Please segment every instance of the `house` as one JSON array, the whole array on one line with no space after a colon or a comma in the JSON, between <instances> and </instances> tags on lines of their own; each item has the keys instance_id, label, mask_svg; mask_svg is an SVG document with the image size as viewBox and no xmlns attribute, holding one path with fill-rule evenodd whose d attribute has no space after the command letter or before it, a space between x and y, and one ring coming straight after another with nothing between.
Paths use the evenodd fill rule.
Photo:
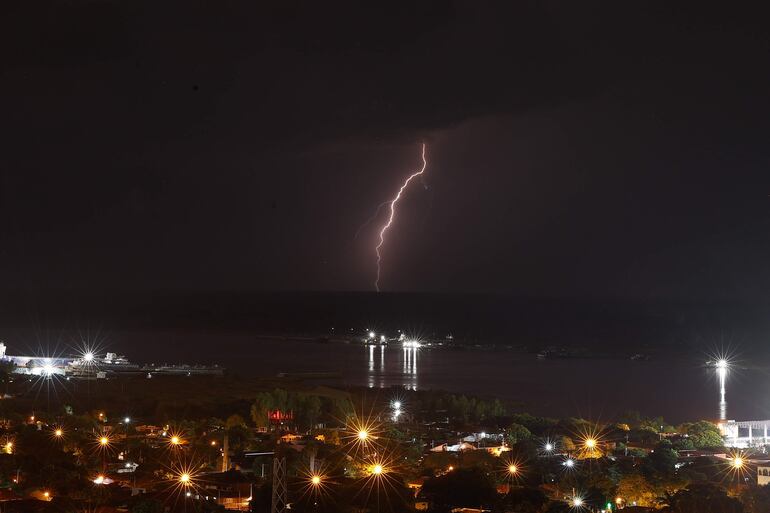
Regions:
<instances>
[{"instance_id":1,"label":"house","mask_svg":"<svg viewBox=\"0 0 770 513\"><path fill-rule=\"evenodd\" d=\"M757 484L760 486L770 485L770 467L765 466L757 467Z\"/></svg>"}]
</instances>

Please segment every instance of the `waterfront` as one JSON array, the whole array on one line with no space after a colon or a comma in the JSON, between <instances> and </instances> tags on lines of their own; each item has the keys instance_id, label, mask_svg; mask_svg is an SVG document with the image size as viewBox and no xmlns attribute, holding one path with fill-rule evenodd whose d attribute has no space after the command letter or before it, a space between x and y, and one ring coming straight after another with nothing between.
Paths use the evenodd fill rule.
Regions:
<instances>
[{"instance_id":1,"label":"waterfront","mask_svg":"<svg viewBox=\"0 0 770 513\"><path fill-rule=\"evenodd\" d=\"M259 338L244 334L216 334L157 332L150 333L130 332L111 335L110 347L118 348L129 356L152 353L159 361L186 361L192 363L216 363L244 376L275 376L279 373L334 373L337 377L323 379L328 384L370 387L374 389L397 387L420 390L433 389L495 397L520 402L522 410L542 415L559 416L572 415L605 419L627 410L636 410L647 415L662 416L673 422L704 418L716 420L719 416L719 384L714 370L702 368L707 355L697 355L689 359L638 361L623 359L568 359L538 360L535 355L505 350L468 350L434 349L405 350L397 346L383 347L354 344L305 342L294 340ZM770 417L770 402L763 391L770 387L770 376L766 370L744 370L735 368L730 371L726 385L727 417L733 419L757 419Z\"/></svg>"}]
</instances>

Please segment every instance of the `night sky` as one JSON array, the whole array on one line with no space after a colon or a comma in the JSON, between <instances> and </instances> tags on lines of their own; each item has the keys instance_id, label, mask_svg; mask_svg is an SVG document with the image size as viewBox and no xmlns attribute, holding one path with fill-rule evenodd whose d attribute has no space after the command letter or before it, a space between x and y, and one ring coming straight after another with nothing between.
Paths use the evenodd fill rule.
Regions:
<instances>
[{"instance_id":1,"label":"night sky","mask_svg":"<svg viewBox=\"0 0 770 513\"><path fill-rule=\"evenodd\" d=\"M0 9L0 282L5 290L168 291L373 290L377 221L354 239L355 232L419 165L420 142L429 145L426 177L407 190L384 250L383 291L484 292L550 297L764 301L770 286L770 43L765 16L725 4L712 11L700 4L673 6L671 2L381 2L272 2L162 2L74 0L44 3L8 1Z\"/></svg>"}]
</instances>

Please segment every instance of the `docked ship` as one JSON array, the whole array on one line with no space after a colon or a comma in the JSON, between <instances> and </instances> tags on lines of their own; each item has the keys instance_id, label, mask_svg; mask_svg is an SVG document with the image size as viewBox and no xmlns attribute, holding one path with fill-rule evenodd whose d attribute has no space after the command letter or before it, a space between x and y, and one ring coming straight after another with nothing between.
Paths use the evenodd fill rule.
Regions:
<instances>
[{"instance_id":1,"label":"docked ship","mask_svg":"<svg viewBox=\"0 0 770 513\"><path fill-rule=\"evenodd\" d=\"M69 378L92 379L104 379L121 376L141 375L151 378L157 375L168 376L184 376L223 375L225 369L217 365L211 366L179 364L138 364L130 362L126 357L111 352L102 357L89 351L73 357L27 356L13 356L6 354L6 345L0 340L0 362L11 364L14 373L50 377L56 375Z\"/></svg>"},{"instance_id":2,"label":"docked ship","mask_svg":"<svg viewBox=\"0 0 770 513\"><path fill-rule=\"evenodd\" d=\"M107 353L103 358L89 353L82 357L72 360L65 370L65 373L73 377L90 378L106 378L121 375L140 375L143 371L140 365L132 363L124 356L113 353Z\"/></svg>"},{"instance_id":3,"label":"docked ship","mask_svg":"<svg viewBox=\"0 0 770 513\"><path fill-rule=\"evenodd\" d=\"M217 365L212 366L194 365L178 364L174 365L164 364L160 365L150 364L141 367L141 372L146 373L148 378L158 375L159 376L173 375L174 376L190 376L213 375L222 375L225 370Z\"/></svg>"}]
</instances>

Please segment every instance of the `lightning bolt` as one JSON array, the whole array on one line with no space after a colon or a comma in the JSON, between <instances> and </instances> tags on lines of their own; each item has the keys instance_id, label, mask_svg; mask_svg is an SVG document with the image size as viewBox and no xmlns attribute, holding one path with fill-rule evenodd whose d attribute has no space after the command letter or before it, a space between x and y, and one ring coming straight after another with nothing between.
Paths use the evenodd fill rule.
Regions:
<instances>
[{"instance_id":1,"label":"lightning bolt","mask_svg":"<svg viewBox=\"0 0 770 513\"><path fill-rule=\"evenodd\" d=\"M385 201L379 205L372 216L364 223L359 227L354 236L354 240L358 238L361 232L369 225L379 217L381 209L390 203L390 201Z\"/></svg>"},{"instance_id":2,"label":"lightning bolt","mask_svg":"<svg viewBox=\"0 0 770 513\"><path fill-rule=\"evenodd\" d=\"M381 229L379 233L379 242L375 249L377 257L377 273L374 285L377 292L380 292L379 284L381 271L381 263L382 259L381 250L385 240L385 235L393 223L396 210L396 205L401 198L403 192L409 185L412 180L417 177L422 175L425 171L427 166L427 161L425 156L426 148L425 142L423 143L421 152L422 166L420 170L413 173L405 180L393 199L385 203L386 206L389 203L390 214L386 223Z\"/></svg>"}]
</instances>

